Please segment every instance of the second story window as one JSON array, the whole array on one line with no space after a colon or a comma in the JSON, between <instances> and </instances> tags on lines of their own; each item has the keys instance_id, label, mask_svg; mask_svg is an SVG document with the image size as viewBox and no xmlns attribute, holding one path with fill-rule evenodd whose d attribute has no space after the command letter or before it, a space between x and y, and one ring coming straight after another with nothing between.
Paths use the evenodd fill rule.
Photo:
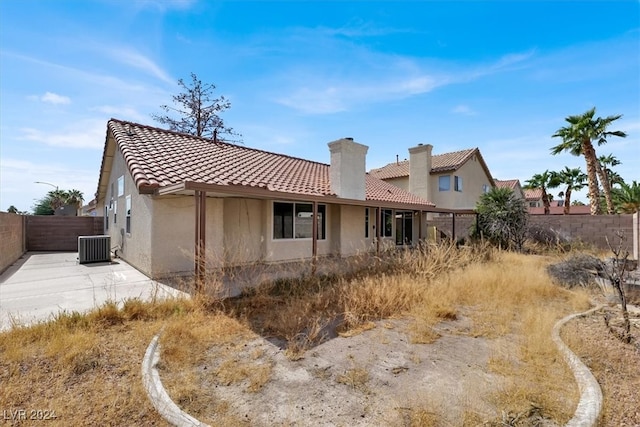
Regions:
<instances>
[{"instance_id":1,"label":"second story window","mask_svg":"<svg viewBox=\"0 0 640 427\"><path fill-rule=\"evenodd\" d=\"M454 179L454 190L458 192L462 192L463 190L462 177L458 176L455 176Z\"/></svg>"},{"instance_id":2,"label":"second story window","mask_svg":"<svg viewBox=\"0 0 640 427\"><path fill-rule=\"evenodd\" d=\"M439 191L450 191L450 175L439 176Z\"/></svg>"}]
</instances>

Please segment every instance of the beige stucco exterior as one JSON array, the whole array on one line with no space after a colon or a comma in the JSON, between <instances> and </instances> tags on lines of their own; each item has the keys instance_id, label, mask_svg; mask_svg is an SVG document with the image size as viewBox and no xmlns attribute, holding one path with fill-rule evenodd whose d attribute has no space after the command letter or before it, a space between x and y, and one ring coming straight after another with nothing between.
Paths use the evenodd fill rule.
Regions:
<instances>
[{"instance_id":1,"label":"beige stucco exterior","mask_svg":"<svg viewBox=\"0 0 640 427\"><path fill-rule=\"evenodd\" d=\"M193 190L170 193L139 193L121 152L110 142L106 147L96 212L104 217L104 232L111 236L112 250L117 250L120 257L151 277L156 278L194 273L195 269L196 223L196 198ZM257 263L266 264L305 260L313 258L313 239L309 237L278 238L274 234L274 203L311 204L311 201L298 200L255 198L234 194L220 194L208 192L206 199L205 226L207 268L240 266ZM358 205L343 204L339 202L329 203L315 202L323 208L325 234L316 241L316 255L322 257L331 255L345 257L396 245L396 216L400 211L393 210L392 235L381 239L380 246L376 242L377 208ZM363 200L365 148L345 138L331 147L343 147L342 157L335 163L342 164L342 190L350 191L357 201ZM416 212L408 211L411 218L411 235L406 237L406 243L418 241L419 216ZM305 215L290 219L304 231L298 235L308 236L313 222ZM360 182L350 188L349 170L349 163L358 163ZM130 200L130 228L127 230L127 207ZM426 237L426 228L423 223L422 237Z\"/></svg>"},{"instance_id":2,"label":"beige stucco exterior","mask_svg":"<svg viewBox=\"0 0 640 427\"><path fill-rule=\"evenodd\" d=\"M450 209L475 209L476 203L485 190L493 186L491 179L487 174L479 158L475 155L468 159L464 164L454 171L441 172L437 173L429 172L428 185L422 185L422 181L428 174L424 173L429 164L424 158L424 153L412 154L411 158L412 166L410 166L412 175L387 179L385 181L405 190L409 191L434 203L436 207ZM439 180L441 176L449 176L449 191L439 191ZM462 191L455 191L455 176L462 178ZM412 185L411 180L416 181Z\"/></svg>"}]
</instances>

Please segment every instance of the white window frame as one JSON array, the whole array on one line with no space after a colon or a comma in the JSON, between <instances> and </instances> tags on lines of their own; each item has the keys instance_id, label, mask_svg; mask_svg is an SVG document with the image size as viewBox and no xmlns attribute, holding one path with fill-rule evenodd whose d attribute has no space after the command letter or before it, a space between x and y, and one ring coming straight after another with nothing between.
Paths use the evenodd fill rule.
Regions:
<instances>
[{"instance_id":1,"label":"white window frame","mask_svg":"<svg viewBox=\"0 0 640 427\"><path fill-rule=\"evenodd\" d=\"M128 234L132 233L131 232L131 195L127 195L125 201L125 232Z\"/></svg>"},{"instance_id":2,"label":"white window frame","mask_svg":"<svg viewBox=\"0 0 640 427\"><path fill-rule=\"evenodd\" d=\"M117 188L118 194L117 192L117 197L120 197L124 195L124 174L117 179Z\"/></svg>"}]
</instances>

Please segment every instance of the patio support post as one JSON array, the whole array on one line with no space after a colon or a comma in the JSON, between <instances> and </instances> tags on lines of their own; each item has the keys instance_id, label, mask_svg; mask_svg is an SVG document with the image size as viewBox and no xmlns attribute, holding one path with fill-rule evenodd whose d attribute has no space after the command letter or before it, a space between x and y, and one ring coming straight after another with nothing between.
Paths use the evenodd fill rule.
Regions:
<instances>
[{"instance_id":1,"label":"patio support post","mask_svg":"<svg viewBox=\"0 0 640 427\"><path fill-rule=\"evenodd\" d=\"M206 236L205 232L206 224L206 192L202 191L196 191L195 194L195 235L195 281L196 291L200 293L203 289L206 271L205 264L205 260Z\"/></svg>"},{"instance_id":2,"label":"patio support post","mask_svg":"<svg viewBox=\"0 0 640 427\"><path fill-rule=\"evenodd\" d=\"M317 250L318 228L318 204L315 200L312 205L312 211L313 209L312 218L313 222L312 223L312 275L315 275L316 271L317 255Z\"/></svg>"},{"instance_id":3,"label":"patio support post","mask_svg":"<svg viewBox=\"0 0 640 427\"><path fill-rule=\"evenodd\" d=\"M456 240L456 235L455 218L455 213L452 213L452 238L455 243Z\"/></svg>"},{"instance_id":4,"label":"patio support post","mask_svg":"<svg viewBox=\"0 0 640 427\"><path fill-rule=\"evenodd\" d=\"M380 253L380 241L381 237L382 217L382 210L379 206L376 210L376 253L379 257Z\"/></svg>"}]
</instances>

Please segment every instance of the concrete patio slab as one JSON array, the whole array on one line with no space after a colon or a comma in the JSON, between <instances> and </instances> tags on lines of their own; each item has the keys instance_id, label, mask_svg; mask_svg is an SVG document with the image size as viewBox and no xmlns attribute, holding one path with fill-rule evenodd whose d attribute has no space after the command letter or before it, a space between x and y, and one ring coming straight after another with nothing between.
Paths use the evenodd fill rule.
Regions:
<instances>
[{"instance_id":1,"label":"concrete patio slab","mask_svg":"<svg viewBox=\"0 0 640 427\"><path fill-rule=\"evenodd\" d=\"M28 252L4 272L0 277L0 330L7 329L13 324L28 324L49 319L61 312L84 312L110 301L121 302L132 297L147 300L154 298L176 297L189 295L162 283L152 280L119 258L109 263L78 264L78 252Z\"/></svg>"}]
</instances>

